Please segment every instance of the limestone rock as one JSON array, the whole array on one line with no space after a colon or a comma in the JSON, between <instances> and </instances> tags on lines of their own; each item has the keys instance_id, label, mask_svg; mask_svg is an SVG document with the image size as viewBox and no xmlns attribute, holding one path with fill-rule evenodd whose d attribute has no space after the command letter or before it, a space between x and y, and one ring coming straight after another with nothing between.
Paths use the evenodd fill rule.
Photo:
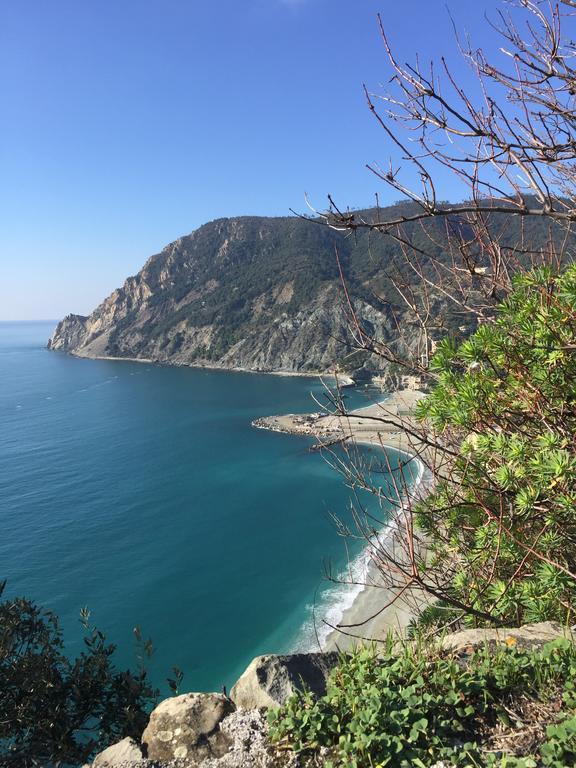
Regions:
<instances>
[{"instance_id":1,"label":"limestone rock","mask_svg":"<svg viewBox=\"0 0 576 768\"><path fill-rule=\"evenodd\" d=\"M142 743L149 759L163 761L178 759L186 759L193 765L208 757L220 757L228 751L230 745L228 739L220 730L220 724L225 717L234 711L234 706L228 698L220 694L210 693L189 693L180 696L167 699L159 704L151 714L149 723L142 736Z\"/></svg>"},{"instance_id":2,"label":"limestone rock","mask_svg":"<svg viewBox=\"0 0 576 768\"><path fill-rule=\"evenodd\" d=\"M238 708L251 709L277 707L285 703L292 693L303 688L303 684L316 695L320 696L325 694L327 677L332 668L336 666L339 657L337 653L302 653L289 655L265 655L254 659L233 687L230 696Z\"/></svg>"},{"instance_id":3,"label":"limestone rock","mask_svg":"<svg viewBox=\"0 0 576 768\"><path fill-rule=\"evenodd\" d=\"M129 763L138 763L143 760L143 753L139 746L132 738L128 737L110 746L97 755L93 762L93 768L114 768L119 765Z\"/></svg>"},{"instance_id":4,"label":"limestone rock","mask_svg":"<svg viewBox=\"0 0 576 768\"><path fill-rule=\"evenodd\" d=\"M502 644L516 645L521 648L532 649L538 649L546 643L561 637L574 638L571 632L555 622L544 622L525 625L518 628L486 628L465 630L448 635L442 639L442 647L446 650L452 650L458 652L467 652L484 647L487 642L491 646Z\"/></svg>"},{"instance_id":5,"label":"limestone rock","mask_svg":"<svg viewBox=\"0 0 576 768\"><path fill-rule=\"evenodd\" d=\"M59 323L52 337L48 343L48 349L55 350L68 350L73 349L82 343L86 332L86 317L74 314L70 314Z\"/></svg>"}]
</instances>

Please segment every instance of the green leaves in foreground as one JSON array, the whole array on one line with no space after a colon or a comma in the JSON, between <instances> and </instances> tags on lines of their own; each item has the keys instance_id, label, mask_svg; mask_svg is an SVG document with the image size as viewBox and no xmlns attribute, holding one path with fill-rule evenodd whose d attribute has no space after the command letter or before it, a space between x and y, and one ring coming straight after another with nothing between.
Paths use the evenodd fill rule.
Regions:
<instances>
[{"instance_id":1,"label":"green leaves in foreground","mask_svg":"<svg viewBox=\"0 0 576 768\"><path fill-rule=\"evenodd\" d=\"M363 649L342 657L339 665L330 675L327 695L316 700L309 692L295 694L283 708L270 714L271 736L274 741L288 743L297 751L328 749L331 760L327 765L360 768L367 766L388 766L392 768L427 767L438 761L461 768L485 766L520 768L547 766L558 768L576 764L576 649L567 640L557 640L536 653L505 646L491 653L487 650L475 652L464 666L456 659L445 654L424 652L415 646L403 648L396 656L390 648L380 657L373 650ZM556 712L552 723L542 726L547 733L536 754L516 756L499 753L490 740L498 726L520 733L526 723L516 722L510 714L521 699L551 701Z\"/></svg>"},{"instance_id":2,"label":"green leaves in foreground","mask_svg":"<svg viewBox=\"0 0 576 768\"><path fill-rule=\"evenodd\" d=\"M81 621L86 632L83 649L74 660L65 653L63 634L56 616L22 597L0 600L0 765L20 767L44 765L82 765L94 751L126 736L139 737L148 720L148 710L156 702L157 692L149 684L143 662L137 671L119 671L114 664L115 645L107 642L102 633L89 625L89 612L84 608L81 613ZM4 583L0 583L1 596Z\"/></svg>"},{"instance_id":3,"label":"green leaves in foreground","mask_svg":"<svg viewBox=\"0 0 576 768\"><path fill-rule=\"evenodd\" d=\"M441 446L450 448L433 491L417 508L417 518L430 543L432 566L438 565L447 576L444 598L449 605L465 606L468 624L477 624L479 620L515 625L547 619L572 624L576 605L576 357L576 264L557 274L543 268L515 277L513 291L499 307L493 321L480 326L470 338L459 345L449 338L441 341L430 365L438 380L430 395L419 403L418 415L435 433Z\"/></svg>"}]
</instances>

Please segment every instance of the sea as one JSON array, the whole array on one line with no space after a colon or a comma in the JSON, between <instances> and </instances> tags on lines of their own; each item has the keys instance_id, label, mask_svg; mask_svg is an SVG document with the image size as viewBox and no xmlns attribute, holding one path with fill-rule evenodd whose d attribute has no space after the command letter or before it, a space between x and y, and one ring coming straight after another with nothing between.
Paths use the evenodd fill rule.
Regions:
<instances>
[{"instance_id":1,"label":"sea","mask_svg":"<svg viewBox=\"0 0 576 768\"><path fill-rule=\"evenodd\" d=\"M334 518L353 529L351 506L364 504L384 525L388 511L367 493L361 500L321 453L311 451L312 440L252 428L251 421L264 415L318 411L327 394L320 379L170 367L137 362L80 359L45 349L55 322L4 323L0 323L0 576L8 582L3 597L24 596L59 615L68 654L82 651L84 632L78 615L87 606L91 620L115 645L118 668L136 667L139 651L133 630L137 625L154 650L147 664L152 682L164 692L173 666L184 672L181 690L207 691L230 687L252 658L258 654L317 649L343 609L349 605L360 587L333 583L326 574L348 576L363 563L362 541L343 536ZM375 393L362 388L345 390L350 409L374 402ZM391 451L387 459L394 465L400 458Z\"/></svg>"}]
</instances>

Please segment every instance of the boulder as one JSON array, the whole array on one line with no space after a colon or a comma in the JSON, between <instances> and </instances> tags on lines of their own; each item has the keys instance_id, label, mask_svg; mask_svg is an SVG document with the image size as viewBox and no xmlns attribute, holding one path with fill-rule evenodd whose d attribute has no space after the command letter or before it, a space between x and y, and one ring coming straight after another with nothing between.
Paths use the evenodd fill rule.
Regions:
<instances>
[{"instance_id":1,"label":"boulder","mask_svg":"<svg viewBox=\"0 0 576 768\"><path fill-rule=\"evenodd\" d=\"M143 754L139 745L131 738L127 737L105 749L96 756L92 764L93 768L113 768L119 765L124 765L128 763L138 763L143 760Z\"/></svg>"},{"instance_id":2,"label":"boulder","mask_svg":"<svg viewBox=\"0 0 576 768\"><path fill-rule=\"evenodd\" d=\"M226 753L230 746L229 740L220 729L220 724L225 717L234 711L234 705L226 696L214 693L189 693L183 695L167 699L160 703L151 714L149 723L142 736L142 743L149 759L163 761L184 758L193 765L211 757L219 757Z\"/></svg>"},{"instance_id":3,"label":"boulder","mask_svg":"<svg viewBox=\"0 0 576 768\"><path fill-rule=\"evenodd\" d=\"M288 655L268 655L256 657L241 676L232 689L230 695L236 706L243 709L271 708L283 705L296 690L308 689L318 696L324 695L326 691L326 683L329 672L337 665L339 657L338 653L303 653Z\"/></svg>"},{"instance_id":4,"label":"boulder","mask_svg":"<svg viewBox=\"0 0 576 768\"><path fill-rule=\"evenodd\" d=\"M482 648L487 644L493 647L500 644L505 644L531 650L540 648L548 642L563 637L574 639L572 633L561 625L554 622L542 622L527 625L517 628L485 628L464 630L445 636L442 641L442 649L463 653L469 653L476 649Z\"/></svg>"}]
</instances>

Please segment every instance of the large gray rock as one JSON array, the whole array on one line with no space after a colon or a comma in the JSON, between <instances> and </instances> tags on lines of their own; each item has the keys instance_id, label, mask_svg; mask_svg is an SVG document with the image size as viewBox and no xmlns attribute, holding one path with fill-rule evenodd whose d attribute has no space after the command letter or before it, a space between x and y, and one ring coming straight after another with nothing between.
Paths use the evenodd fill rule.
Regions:
<instances>
[{"instance_id":1,"label":"large gray rock","mask_svg":"<svg viewBox=\"0 0 576 768\"><path fill-rule=\"evenodd\" d=\"M137 764L143 760L143 754L139 745L132 739L128 737L117 743L110 746L97 755L93 762L93 768L112 768L129 763L133 763Z\"/></svg>"},{"instance_id":2,"label":"large gray rock","mask_svg":"<svg viewBox=\"0 0 576 768\"><path fill-rule=\"evenodd\" d=\"M232 689L230 695L237 707L244 709L268 708L281 706L297 690L308 689L318 696L324 695L326 691L326 683L329 672L337 665L339 655L334 652L284 655L268 655L257 657L253 660Z\"/></svg>"},{"instance_id":3,"label":"large gray rock","mask_svg":"<svg viewBox=\"0 0 576 768\"><path fill-rule=\"evenodd\" d=\"M189 693L180 696L167 699L159 704L151 714L149 723L142 736L142 742L148 758L153 760L166 761L177 759L185 759L194 765L209 757L219 757L226 753L230 746L229 740L220 729L220 724L225 717L234 711L234 704L224 695L212 693Z\"/></svg>"},{"instance_id":4,"label":"large gray rock","mask_svg":"<svg viewBox=\"0 0 576 768\"><path fill-rule=\"evenodd\" d=\"M501 644L514 645L521 648L532 649L540 648L546 643L561 637L565 637L574 640L572 633L561 625L554 622L543 622L526 625L518 628L485 628L465 630L447 635L442 640L442 649L460 652L468 652L483 647L487 644L492 647Z\"/></svg>"}]
</instances>

